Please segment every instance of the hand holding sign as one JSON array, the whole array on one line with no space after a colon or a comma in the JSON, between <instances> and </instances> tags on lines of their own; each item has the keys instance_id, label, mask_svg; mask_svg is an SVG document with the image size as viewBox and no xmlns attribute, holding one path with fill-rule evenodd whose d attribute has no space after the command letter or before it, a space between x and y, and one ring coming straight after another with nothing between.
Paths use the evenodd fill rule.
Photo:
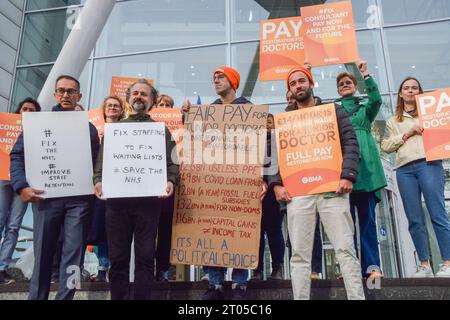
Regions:
<instances>
[{"instance_id":1,"label":"hand holding sign","mask_svg":"<svg viewBox=\"0 0 450 320\"><path fill-rule=\"evenodd\" d=\"M410 130L406 133L407 138L409 138L416 135L422 135L423 130L424 130L421 126L417 125L413 125Z\"/></svg>"},{"instance_id":2,"label":"hand holding sign","mask_svg":"<svg viewBox=\"0 0 450 320\"><path fill-rule=\"evenodd\" d=\"M340 194L344 194L349 193L352 191L353 187L353 182L350 181L346 179L341 179L339 182L338 189L337 187L336 193Z\"/></svg>"},{"instance_id":3,"label":"hand holding sign","mask_svg":"<svg viewBox=\"0 0 450 320\"><path fill-rule=\"evenodd\" d=\"M23 202L26 202L37 203L42 200L44 200L45 199L41 196L39 196L45 192L42 190L34 189L30 187L29 187L21 189L20 192L20 196Z\"/></svg>"},{"instance_id":4,"label":"hand holding sign","mask_svg":"<svg viewBox=\"0 0 450 320\"><path fill-rule=\"evenodd\" d=\"M368 71L367 62L368 61L361 60L357 62L357 65L359 70L364 77L369 75Z\"/></svg>"},{"instance_id":5,"label":"hand holding sign","mask_svg":"<svg viewBox=\"0 0 450 320\"><path fill-rule=\"evenodd\" d=\"M172 196L174 192L174 186L172 182L170 181L168 181L166 189L166 194L161 196L160 198L165 199L166 199Z\"/></svg>"},{"instance_id":6,"label":"hand holding sign","mask_svg":"<svg viewBox=\"0 0 450 320\"><path fill-rule=\"evenodd\" d=\"M289 193L287 189L285 187L278 185L274 187L274 191L275 195L277 201L288 201L288 202L292 200L292 198Z\"/></svg>"},{"instance_id":7,"label":"hand holding sign","mask_svg":"<svg viewBox=\"0 0 450 320\"><path fill-rule=\"evenodd\" d=\"M105 201L106 199L107 198L103 198L102 184L103 183L99 182L95 185L95 194L98 199L101 200Z\"/></svg>"}]
</instances>

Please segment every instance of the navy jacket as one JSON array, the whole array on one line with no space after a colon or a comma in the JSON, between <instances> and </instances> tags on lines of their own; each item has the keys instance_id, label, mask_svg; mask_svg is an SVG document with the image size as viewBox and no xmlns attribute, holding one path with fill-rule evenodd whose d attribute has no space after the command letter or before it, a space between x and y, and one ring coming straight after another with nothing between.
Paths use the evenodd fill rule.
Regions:
<instances>
[{"instance_id":1,"label":"navy jacket","mask_svg":"<svg viewBox=\"0 0 450 320\"><path fill-rule=\"evenodd\" d=\"M23 132L17 140L10 154L10 168L11 184L15 192L19 194L21 189L29 187L29 185L26 179L25 170L25 160L24 151ZM94 166L96 160L99 149L99 139L97 129L90 122L89 124L91 145L91 150L92 162ZM53 107L51 111L63 111L63 108L59 105Z\"/></svg>"}]
</instances>

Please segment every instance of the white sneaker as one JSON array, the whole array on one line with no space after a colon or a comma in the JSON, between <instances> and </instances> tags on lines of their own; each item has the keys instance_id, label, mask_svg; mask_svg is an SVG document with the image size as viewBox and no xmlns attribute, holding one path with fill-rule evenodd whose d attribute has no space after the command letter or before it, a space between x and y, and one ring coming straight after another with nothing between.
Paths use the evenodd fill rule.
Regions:
<instances>
[{"instance_id":1,"label":"white sneaker","mask_svg":"<svg viewBox=\"0 0 450 320\"><path fill-rule=\"evenodd\" d=\"M441 263L439 271L436 273L436 277L444 278L450 278L450 265L442 264Z\"/></svg>"},{"instance_id":2,"label":"white sneaker","mask_svg":"<svg viewBox=\"0 0 450 320\"><path fill-rule=\"evenodd\" d=\"M417 271L412 276L411 274L411 278L434 278L434 276L431 266L424 266L421 265L417 266Z\"/></svg>"}]
</instances>

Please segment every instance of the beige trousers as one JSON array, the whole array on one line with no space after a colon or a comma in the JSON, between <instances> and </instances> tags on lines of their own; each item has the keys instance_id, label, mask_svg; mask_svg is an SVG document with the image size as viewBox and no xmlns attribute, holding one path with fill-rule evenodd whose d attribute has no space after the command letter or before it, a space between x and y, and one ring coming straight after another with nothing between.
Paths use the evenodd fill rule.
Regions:
<instances>
[{"instance_id":1,"label":"beige trousers","mask_svg":"<svg viewBox=\"0 0 450 320\"><path fill-rule=\"evenodd\" d=\"M316 219L316 213L318 213L324 229L330 240L336 253L336 257L339 263L344 281L348 299L351 300L364 300L365 298L361 276L361 267L355 251L353 239L354 231L354 226L350 212L349 202L349 198L348 194L336 197L327 198L323 193L318 195L302 196L294 197L292 201L287 204L288 230L292 248L292 256L290 261L291 267L291 275L294 299L299 300L301 299L306 300L310 299L311 276L311 261Z\"/></svg>"}]
</instances>

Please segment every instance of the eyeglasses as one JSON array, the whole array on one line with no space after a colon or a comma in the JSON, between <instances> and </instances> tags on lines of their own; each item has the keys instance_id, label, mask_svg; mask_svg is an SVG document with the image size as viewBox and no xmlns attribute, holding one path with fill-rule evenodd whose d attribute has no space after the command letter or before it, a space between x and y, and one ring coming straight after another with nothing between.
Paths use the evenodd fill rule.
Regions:
<instances>
[{"instance_id":1,"label":"eyeglasses","mask_svg":"<svg viewBox=\"0 0 450 320\"><path fill-rule=\"evenodd\" d=\"M71 89L57 88L55 91L56 94L63 97L66 92L68 96L73 96L79 93L77 89L69 88Z\"/></svg>"},{"instance_id":2,"label":"eyeglasses","mask_svg":"<svg viewBox=\"0 0 450 320\"><path fill-rule=\"evenodd\" d=\"M351 85L354 83L350 80L346 80L346 81L339 82L338 86L341 87L343 87L345 85Z\"/></svg>"}]
</instances>

